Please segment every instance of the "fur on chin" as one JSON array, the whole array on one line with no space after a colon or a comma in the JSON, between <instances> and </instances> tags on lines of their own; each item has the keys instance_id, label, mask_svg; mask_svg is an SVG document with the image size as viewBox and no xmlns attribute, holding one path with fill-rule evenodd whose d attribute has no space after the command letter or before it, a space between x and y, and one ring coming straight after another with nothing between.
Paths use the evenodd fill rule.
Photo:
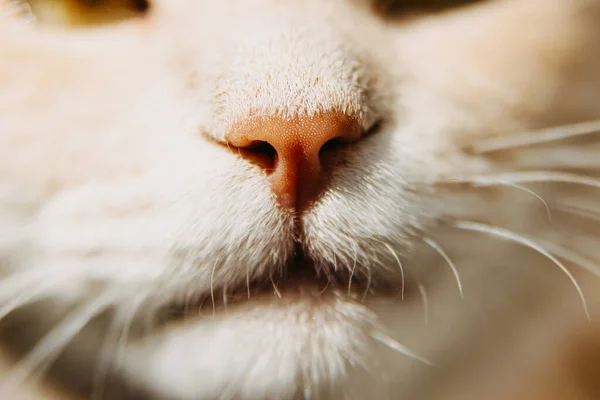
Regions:
<instances>
[{"instance_id":1,"label":"fur on chin","mask_svg":"<svg viewBox=\"0 0 600 400\"><path fill-rule=\"evenodd\" d=\"M321 295L316 288L304 288L296 292L283 292L281 298L274 295L257 296L214 314L210 311L174 326L156 336L129 347L124 367L126 373L134 381L169 398L193 399L204 398L268 398L279 399L297 396L308 398L348 398L350 372L357 369L367 369L372 362L374 342L372 338L376 320L375 314L362 305L349 300L344 294L333 291Z\"/></svg>"}]
</instances>

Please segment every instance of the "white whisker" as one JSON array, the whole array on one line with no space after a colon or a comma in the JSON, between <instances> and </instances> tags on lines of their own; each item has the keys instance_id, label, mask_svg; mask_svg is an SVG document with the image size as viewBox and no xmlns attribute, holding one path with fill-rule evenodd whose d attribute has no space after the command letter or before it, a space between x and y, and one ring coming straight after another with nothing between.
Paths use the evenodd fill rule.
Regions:
<instances>
[{"instance_id":1,"label":"white whisker","mask_svg":"<svg viewBox=\"0 0 600 400\"><path fill-rule=\"evenodd\" d=\"M274 289L274 291L279 298L280 298L281 300L282 296L273 278L272 274L271 273L270 278L271 282Z\"/></svg>"},{"instance_id":2,"label":"white whisker","mask_svg":"<svg viewBox=\"0 0 600 400\"><path fill-rule=\"evenodd\" d=\"M328 277L328 281L324 288L319 292L319 295L322 295L326 291L330 284L331 281Z\"/></svg>"},{"instance_id":3,"label":"white whisker","mask_svg":"<svg viewBox=\"0 0 600 400\"><path fill-rule=\"evenodd\" d=\"M425 286L419 283L418 288L423 304L424 320L424 324L427 325L428 323L429 310L428 295Z\"/></svg>"},{"instance_id":4,"label":"white whisker","mask_svg":"<svg viewBox=\"0 0 600 400\"><path fill-rule=\"evenodd\" d=\"M48 290L55 285L49 285L46 281L45 284L32 287L26 290L19 294L8 302L0 307L0 320L4 318L11 313L17 309L25 306L52 295Z\"/></svg>"},{"instance_id":5,"label":"white whisker","mask_svg":"<svg viewBox=\"0 0 600 400\"><path fill-rule=\"evenodd\" d=\"M434 364L425 358L415 353L389 336L379 331L372 331L372 337L379 342L394 350L399 353L407 356L430 366L434 366Z\"/></svg>"},{"instance_id":6,"label":"white whisker","mask_svg":"<svg viewBox=\"0 0 600 400\"><path fill-rule=\"evenodd\" d=\"M130 310L129 318L125 322L122 330L120 335L115 354L115 359L119 364L124 358L124 354L126 346L126 343L129 337L129 333L133 323L133 321L140 307L144 304L148 297L140 295L132 304Z\"/></svg>"},{"instance_id":7,"label":"white whisker","mask_svg":"<svg viewBox=\"0 0 600 400\"><path fill-rule=\"evenodd\" d=\"M399 267L401 274L401 297L403 301L404 299L405 287L405 278L403 266L399 258L396 253L393 249L392 246L387 243L383 243L390 252L395 259L399 266Z\"/></svg>"},{"instance_id":8,"label":"white whisker","mask_svg":"<svg viewBox=\"0 0 600 400\"><path fill-rule=\"evenodd\" d=\"M77 274L73 273L68 275L56 274L52 275L48 273L39 273L39 271L34 271L13 276L0 282L0 299L7 298L8 301L0 307L0 321L9 314L17 309L43 299L52 295L52 290Z\"/></svg>"},{"instance_id":9,"label":"white whisker","mask_svg":"<svg viewBox=\"0 0 600 400\"><path fill-rule=\"evenodd\" d=\"M348 294L349 296L351 292L352 282L355 272L357 264L358 252L355 246L355 255L353 263L353 266L351 270L351 274L349 279L348 288Z\"/></svg>"},{"instance_id":10,"label":"white whisker","mask_svg":"<svg viewBox=\"0 0 600 400\"><path fill-rule=\"evenodd\" d=\"M442 249L440 245L432 239L428 237L424 237L423 240L431 247L439 253L442 258L446 261L453 273L456 281L461 298L464 298L463 287L458 271L456 267L446 252Z\"/></svg>"},{"instance_id":11,"label":"white whisker","mask_svg":"<svg viewBox=\"0 0 600 400\"><path fill-rule=\"evenodd\" d=\"M458 228L463 230L479 232L487 234L513 242L530 248L545 256L561 269L571 281L576 289L582 302L586 316L590 321L591 319L586 299L580 286L570 271L554 256L540 245L528 238L511 231L504 229L476 222L468 221L455 221L454 225Z\"/></svg>"},{"instance_id":12,"label":"white whisker","mask_svg":"<svg viewBox=\"0 0 600 400\"><path fill-rule=\"evenodd\" d=\"M600 189L600 179L595 178L588 176L570 173L547 171L524 171L520 172L514 172L493 174L482 176L475 176L464 179L452 179L451 181L462 183L471 183L482 187L500 184L532 183L539 182L564 183L577 184Z\"/></svg>"},{"instance_id":13,"label":"white whisker","mask_svg":"<svg viewBox=\"0 0 600 400\"><path fill-rule=\"evenodd\" d=\"M65 319L53 328L40 341L13 369L3 381L0 389L0 393L6 393L11 391L22 385L25 380L32 375L37 368L40 373L54 361L77 334L97 315L115 302L115 301L121 293L114 291L104 293L92 301L85 303L67 316Z\"/></svg>"},{"instance_id":14,"label":"white whisker","mask_svg":"<svg viewBox=\"0 0 600 400\"><path fill-rule=\"evenodd\" d=\"M569 249L554 243L547 241L541 240L537 241L546 248L550 252L556 256L580 267L600 278L600 266L592 261L580 255Z\"/></svg>"},{"instance_id":15,"label":"white whisker","mask_svg":"<svg viewBox=\"0 0 600 400\"><path fill-rule=\"evenodd\" d=\"M250 280L249 267L247 267L246 278L247 293L247 297L249 300L251 296L250 285Z\"/></svg>"},{"instance_id":16,"label":"white whisker","mask_svg":"<svg viewBox=\"0 0 600 400\"><path fill-rule=\"evenodd\" d=\"M590 219L596 222L600 222L600 212L581 207L572 205L568 205L563 203L553 203L552 206L554 209L577 216L584 218Z\"/></svg>"},{"instance_id":17,"label":"white whisker","mask_svg":"<svg viewBox=\"0 0 600 400\"><path fill-rule=\"evenodd\" d=\"M28 290L32 287L38 286L40 282L44 282L54 277L58 281L57 274L52 274L46 271L42 272L35 270L26 272L13 275L0 281L0 299L11 299L16 295L23 292L24 290ZM64 279L72 277L75 274L66 276L61 274Z\"/></svg>"},{"instance_id":18,"label":"white whisker","mask_svg":"<svg viewBox=\"0 0 600 400\"><path fill-rule=\"evenodd\" d=\"M109 325L99 357L96 373L94 377L92 395L92 399L98 400L102 400L104 396L104 390L108 373L110 368L111 358L117 363L121 358L121 354L122 350L125 346L125 342L131 325L136 314L143 302L147 300L149 292L145 291L133 299L130 304L118 310Z\"/></svg>"},{"instance_id":19,"label":"white whisker","mask_svg":"<svg viewBox=\"0 0 600 400\"><path fill-rule=\"evenodd\" d=\"M219 259L217 257L217 259L213 265L211 272L210 281L210 293L211 297L212 305L213 318L215 318L216 313L216 309L214 291L214 276L217 264L217 263Z\"/></svg>"},{"instance_id":20,"label":"white whisker","mask_svg":"<svg viewBox=\"0 0 600 400\"><path fill-rule=\"evenodd\" d=\"M544 207L549 221L551 221L551 212L547 202L538 194L534 191L528 188L518 184L514 183L493 180L491 179L481 179L481 177L477 177L473 180L465 179L456 179L449 180L453 182L464 183L469 183L477 187L504 186L513 188L518 189L527 193L533 196L537 199L542 203Z\"/></svg>"},{"instance_id":21,"label":"white whisker","mask_svg":"<svg viewBox=\"0 0 600 400\"><path fill-rule=\"evenodd\" d=\"M534 191L530 189L520 185L512 183L501 183L501 186L502 185L515 188L523 191L533 196L539 200L543 205L545 209L549 223L552 220L551 215L550 207L549 207L547 202L538 194Z\"/></svg>"},{"instance_id":22,"label":"white whisker","mask_svg":"<svg viewBox=\"0 0 600 400\"><path fill-rule=\"evenodd\" d=\"M372 273L371 268L367 268L367 284L362 297L361 302L364 302L369 292L372 279Z\"/></svg>"},{"instance_id":23,"label":"white whisker","mask_svg":"<svg viewBox=\"0 0 600 400\"><path fill-rule=\"evenodd\" d=\"M586 122L549 128L513 135L506 135L485 139L469 146L471 150L477 154L483 154L497 151L546 143L600 132L600 120Z\"/></svg>"},{"instance_id":24,"label":"white whisker","mask_svg":"<svg viewBox=\"0 0 600 400\"><path fill-rule=\"evenodd\" d=\"M228 288L226 284L223 288L222 293L222 300L224 309L227 310L228 300L227 292Z\"/></svg>"}]
</instances>

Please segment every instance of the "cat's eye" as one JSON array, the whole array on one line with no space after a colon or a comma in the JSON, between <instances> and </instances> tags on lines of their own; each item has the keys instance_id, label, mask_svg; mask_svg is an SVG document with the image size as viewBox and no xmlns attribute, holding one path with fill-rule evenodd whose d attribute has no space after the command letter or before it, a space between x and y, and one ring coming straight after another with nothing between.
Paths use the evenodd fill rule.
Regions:
<instances>
[{"instance_id":1,"label":"cat's eye","mask_svg":"<svg viewBox=\"0 0 600 400\"><path fill-rule=\"evenodd\" d=\"M138 17L147 12L149 8L149 4L147 0L26 0L21 1L13 1L15 7L22 9L26 9L30 14L39 24L55 26L80 27L86 27L106 24L120 21L125 19Z\"/></svg>"},{"instance_id":2,"label":"cat's eye","mask_svg":"<svg viewBox=\"0 0 600 400\"><path fill-rule=\"evenodd\" d=\"M486 0L373 0L374 8L380 13L391 17L414 13L427 13L445 10L449 10L485 1Z\"/></svg>"}]
</instances>

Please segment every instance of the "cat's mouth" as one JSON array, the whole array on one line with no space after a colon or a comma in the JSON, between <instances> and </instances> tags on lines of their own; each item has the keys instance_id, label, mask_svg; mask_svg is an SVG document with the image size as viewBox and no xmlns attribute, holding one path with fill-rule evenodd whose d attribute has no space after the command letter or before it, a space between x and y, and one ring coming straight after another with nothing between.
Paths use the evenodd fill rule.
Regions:
<instances>
[{"instance_id":1,"label":"cat's mouth","mask_svg":"<svg viewBox=\"0 0 600 400\"><path fill-rule=\"evenodd\" d=\"M282 300L288 302L292 299L308 296L315 298L325 297L333 292L350 300L361 302L369 295L375 294L388 296L400 294L400 286L395 282L375 277L366 278L355 273L351 268L339 265L334 268L321 267L299 250L294 257L284 267L273 270L270 275L250 280L241 285L232 286L213 287L209 293L200 293L196 296L172 303L168 308L167 320L175 320L192 316L205 315L214 316L232 307L254 303L258 304L266 302Z\"/></svg>"}]
</instances>

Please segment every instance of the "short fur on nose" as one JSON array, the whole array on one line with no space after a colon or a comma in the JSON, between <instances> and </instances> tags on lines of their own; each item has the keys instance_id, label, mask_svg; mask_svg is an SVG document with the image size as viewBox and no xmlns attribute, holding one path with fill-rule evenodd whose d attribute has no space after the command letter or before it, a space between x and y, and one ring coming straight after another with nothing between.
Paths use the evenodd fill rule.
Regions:
<instances>
[{"instance_id":1,"label":"short fur on nose","mask_svg":"<svg viewBox=\"0 0 600 400\"><path fill-rule=\"evenodd\" d=\"M331 112L291 118L271 116L248 119L236 125L225 139L229 144L238 148L243 156L262 166L269 176L272 190L282 206L300 211L309 206L317 197L322 190L329 172L322 161L322 148L329 143L332 147L345 143L350 143L360 138L362 129L357 120L342 113Z\"/></svg>"}]
</instances>

